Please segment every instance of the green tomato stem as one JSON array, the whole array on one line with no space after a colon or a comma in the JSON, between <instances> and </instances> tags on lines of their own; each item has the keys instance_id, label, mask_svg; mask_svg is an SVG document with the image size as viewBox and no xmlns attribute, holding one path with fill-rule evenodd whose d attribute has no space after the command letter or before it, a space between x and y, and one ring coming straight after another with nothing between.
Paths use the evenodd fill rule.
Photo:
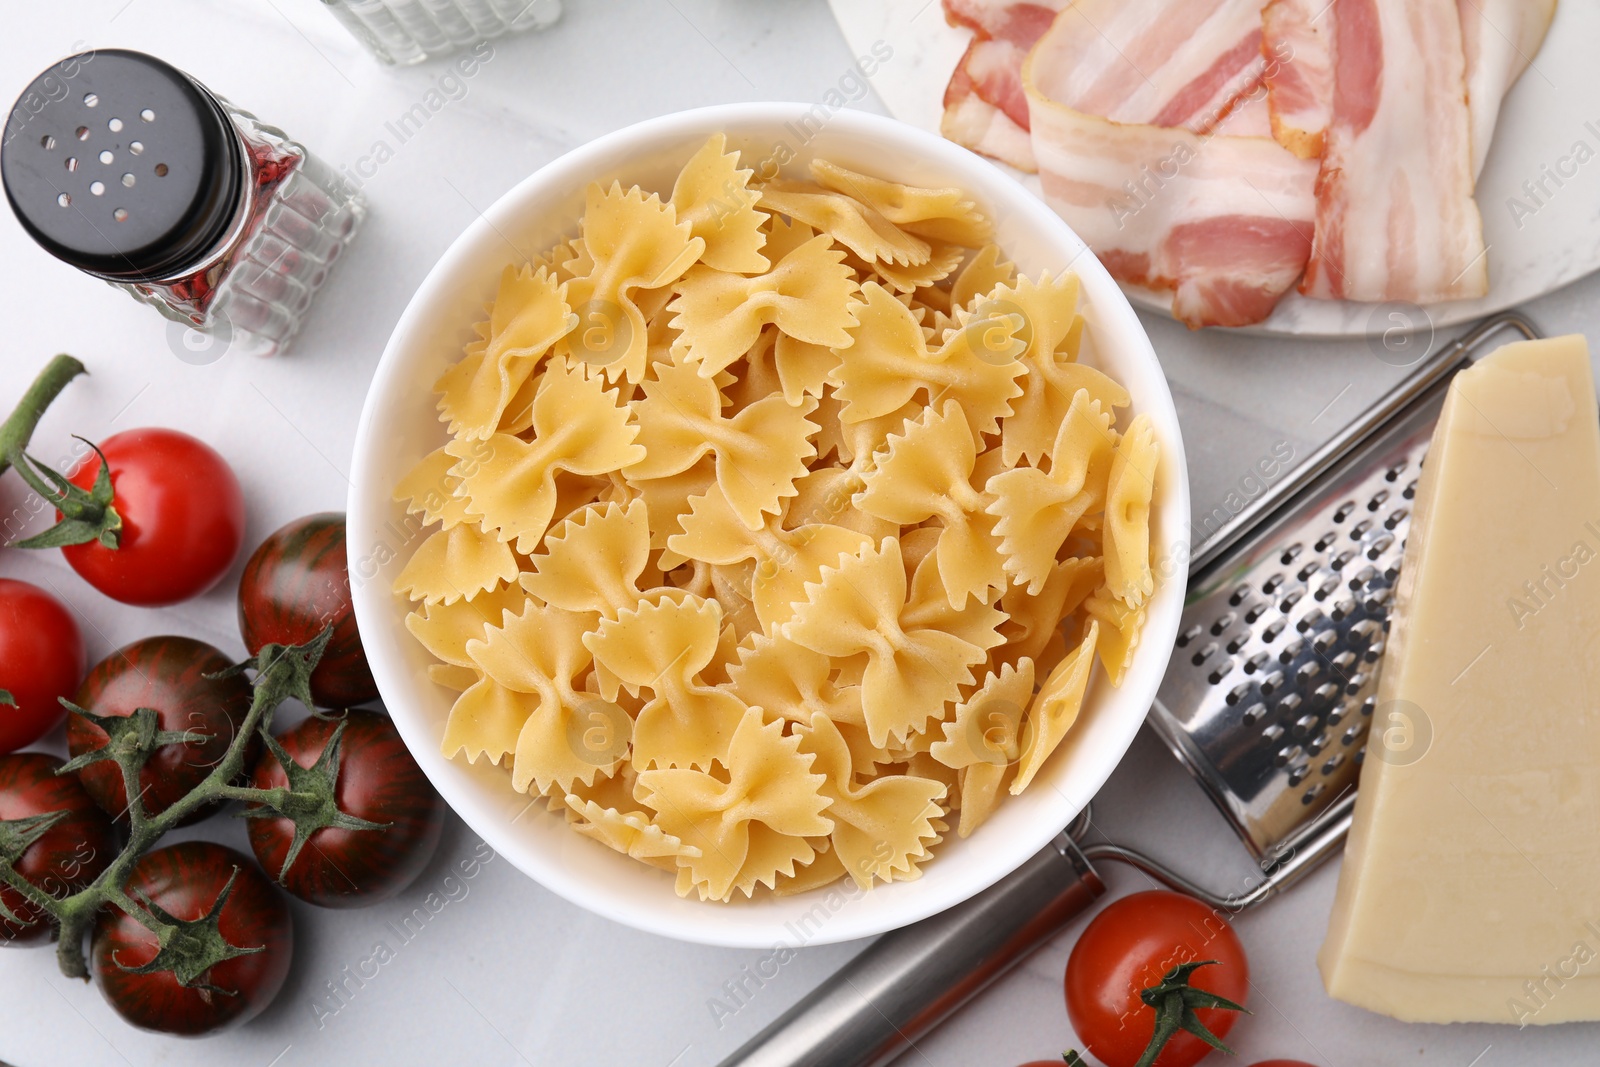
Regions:
<instances>
[{"instance_id":1,"label":"green tomato stem","mask_svg":"<svg viewBox=\"0 0 1600 1067\"><path fill-rule=\"evenodd\" d=\"M170 807L156 815L147 814L140 795L139 776L148 754L120 753L117 758L128 800L129 833L126 847L88 887L58 900L22 879L7 862L0 862L0 877L55 919L59 926L57 961L61 972L68 977L88 978L88 969L82 944L97 913L107 905L115 906L159 936L166 924L130 899L122 888L134 863L165 834L194 811L215 801L233 799L258 802L288 791L247 789L230 785L240 775L250 738L257 732L269 737L273 713L284 700L292 696L311 706L309 679L333 631L331 626L311 641L299 646L266 645L252 660L232 669L230 673L253 667L256 671L251 707L223 758L201 782Z\"/></svg>"},{"instance_id":2,"label":"green tomato stem","mask_svg":"<svg viewBox=\"0 0 1600 1067\"><path fill-rule=\"evenodd\" d=\"M27 446L38 423L50 404L72 379L87 372L83 364L68 354L57 354L45 367L26 391L18 405L0 426L0 475L4 473L17 459Z\"/></svg>"}]
</instances>

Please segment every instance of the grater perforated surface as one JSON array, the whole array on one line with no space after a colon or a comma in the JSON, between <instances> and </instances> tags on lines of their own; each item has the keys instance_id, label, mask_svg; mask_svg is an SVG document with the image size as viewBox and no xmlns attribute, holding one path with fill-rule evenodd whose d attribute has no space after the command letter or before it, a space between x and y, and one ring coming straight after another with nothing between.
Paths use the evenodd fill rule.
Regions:
<instances>
[{"instance_id":1,"label":"grater perforated surface","mask_svg":"<svg viewBox=\"0 0 1600 1067\"><path fill-rule=\"evenodd\" d=\"M1376 707L1377 677L1387 634L1389 612L1421 466L1451 378L1499 327L1511 326L1532 337L1534 330L1513 314L1490 320L1414 375L1415 390L1396 411L1375 409L1355 425L1343 450L1299 485L1288 486L1244 536L1192 573L1176 649L1148 720L1223 811L1262 865L1280 860L1318 826L1318 817L1352 796Z\"/></svg>"}]
</instances>

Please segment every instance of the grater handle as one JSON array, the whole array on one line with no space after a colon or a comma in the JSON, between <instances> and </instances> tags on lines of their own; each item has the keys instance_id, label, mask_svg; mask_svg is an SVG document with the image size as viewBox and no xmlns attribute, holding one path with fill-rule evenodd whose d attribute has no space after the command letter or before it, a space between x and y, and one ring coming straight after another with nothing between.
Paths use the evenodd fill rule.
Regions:
<instances>
[{"instance_id":1,"label":"grater handle","mask_svg":"<svg viewBox=\"0 0 1600 1067\"><path fill-rule=\"evenodd\" d=\"M913 1046L920 1038L1084 911L1105 891L1100 878L1065 832L1015 872L977 896L928 919L884 935L722 1063L719 1067L879 1067Z\"/></svg>"}]
</instances>

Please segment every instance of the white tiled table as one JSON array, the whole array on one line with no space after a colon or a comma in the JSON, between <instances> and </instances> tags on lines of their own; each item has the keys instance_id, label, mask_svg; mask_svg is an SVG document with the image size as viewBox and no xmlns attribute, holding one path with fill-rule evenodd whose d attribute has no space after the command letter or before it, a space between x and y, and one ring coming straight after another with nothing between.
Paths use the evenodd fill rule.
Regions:
<instances>
[{"instance_id":1,"label":"white tiled table","mask_svg":"<svg viewBox=\"0 0 1600 1067\"><path fill-rule=\"evenodd\" d=\"M72 351L93 369L53 408L36 438L46 458L77 432L94 438L137 425L171 424L206 438L234 463L248 494L251 544L293 516L343 506L355 424L367 382L397 314L434 260L480 210L532 169L592 137L654 114L733 99L817 99L853 85L850 55L820 0L570 0L567 18L552 32L496 43L493 59L403 144L386 127L434 87L442 68L381 69L311 0L76 0L72 5L12 2L0 40L0 96L8 100L47 63L82 47L128 46L158 53L362 177L373 211L291 358L192 365L174 357L162 319L127 298L48 259L0 209L0 395L12 398L51 352ZM453 820L437 860L403 898L361 912L329 913L296 904L298 952L286 992L262 1018L236 1033L194 1043L129 1030L90 987L61 978L49 951L0 952L0 1059L20 1067L90 1064L618 1064L711 1065L859 949L852 944L806 949L720 1023L708 1003L763 954L676 943L613 925L553 896L497 858L468 882L445 882L480 842ZM1146 317L1177 397L1190 457L1196 516L1220 506L1260 457L1286 441L1300 457L1399 377L1365 345L1198 334ZM1408 1027L1329 1001L1313 967L1335 881L1331 864L1288 896L1237 922L1253 961L1255 1014L1234 1031L1242 1062L1287 1055L1334 1067L1594 1063L1600 1028ZM1140 845L1219 885L1234 884L1251 868L1220 818L1151 736L1142 735L1098 799L1096 832ZM1073 934L1070 930L922 1044L905 1062L956 1067L1004 1065L1056 1055L1073 1040L1062 1006L1059 980ZM189 633L241 656L229 581L203 599L156 613L117 606L90 589L52 553L0 552L0 574L53 584L85 618L92 658L153 631ZM1546 331L1600 330L1600 281L1584 281L1526 308ZM393 927L432 891L454 898L410 941ZM395 956L360 986L344 978L384 940ZM244 845L239 822L220 818L191 831ZM1143 879L1121 868L1107 872L1114 894L1146 887ZM0 478L0 515L21 503L21 483ZM852 106L879 108L869 94Z\"/></svg>"}]
</instances>

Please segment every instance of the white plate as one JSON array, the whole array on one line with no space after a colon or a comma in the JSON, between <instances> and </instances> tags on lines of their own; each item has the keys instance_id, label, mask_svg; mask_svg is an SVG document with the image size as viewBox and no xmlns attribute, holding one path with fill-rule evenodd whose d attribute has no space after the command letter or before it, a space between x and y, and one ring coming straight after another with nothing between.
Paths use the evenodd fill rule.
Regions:
<instances>
[{"instance_id":1,"label":"white plate","mask_svg":"<svg viewBox=\"0 0 1600 1067\"><path fill-rule=\"evenodd\" d=\"M419 287L394 330L372 381L357 432L348 511L352 589L363 644L386 705L406 743L441 795L499 854L558 894L603 916L655 933L703 943L748 947L836 942L880 933L934 914L983 890L1035 854L1081 810L1119 762L1143 720L1170 657L1184 594L1189 508L1186 464L1173 402L1157 358L1133 310L1076 235L1038 200L972 154L902 123L847 108L830 114L799 104L732 104L665 116L599 138L544 167L505 194L453 243ZM1075 262L1087 325L1084 356L1127 386L1134 411L1150 414L1162 449L1151 534L1158 575L1144 631L1123 686L1113 690L1097 670L1079 722L1024 795L1009 798L971 838L946 840L919 880L882 885L864 893L837 885L794 896L723 905L676 897L671 875L623 857L570 830L562 819L512 789L509 772L481 761L475 766L441 756L440 741L454 695L426 678L429 657L403 626L407 607L391 592L393 581L423 536L392 500L393 485L414 463L445 440L430 385L460 352L507 262L519 262L575 232L586 185L597 179L668 191L683 162L717 130L753 164L769 159L801 169L813 155L909 183L960 186L996 221L996 241L1026 275Z\"/></svg>"},{"instance_id":2,"label":"white plate","mask_svg":"<svg viewBox=\"0 0 1600 1067\"><path fill-rule=\"evenodd\" d=\"M1489 252L1490 292L1482 299L1429 306L1421 318L1407 308L1339 301L1315 301L1290 293L1267 320L1248 331L1307 336L1357 336L1397 328L1440 327L1472 320L1526 302L1600 268L1600 62L1595 61L1594 42L1600 41L1600 5L1590 0L1562 0L1541 51L1506 99L1477 192ZM867 56L874 42L884 41L894 53L870 79L890 113L937 134L945 85L971 34L944 22L941 0L829 0L832 11L853 51ZM1124 286L1131 300L1140 306L1170 314L1170 296ZM1036 193L1039 179L996 163ZM1549 194L1524 191L1523 184L1542 180ZM1559 168L1577 173L1559 177L1560 187L1549 176Z\"/></svg>"}]
</instances>

